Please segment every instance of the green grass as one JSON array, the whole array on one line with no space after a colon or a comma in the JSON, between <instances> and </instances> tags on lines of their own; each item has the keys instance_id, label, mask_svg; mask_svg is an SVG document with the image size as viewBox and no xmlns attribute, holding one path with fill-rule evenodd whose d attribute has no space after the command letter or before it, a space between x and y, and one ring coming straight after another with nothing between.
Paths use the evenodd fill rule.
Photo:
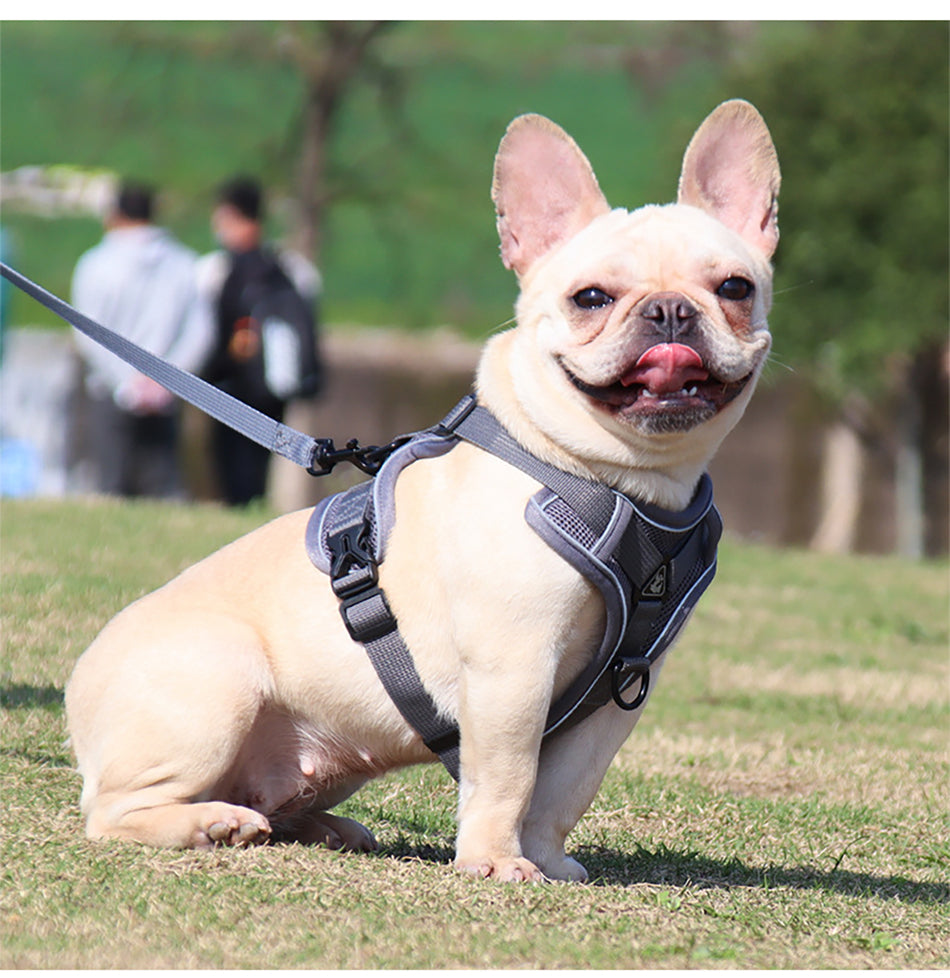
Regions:
<instances>
[{"instance_id":1,"label":"green grass","mask_svg":"<svg viewBox=\"0 0 950 978\"><path fill-rule=\"evenodd\" d=\"M937 969L950 966L948 786L948 579L946 562L918 564L883 558L834 558L725 542L718 577L668 664L643 721L623 748L570 844L592 874L590 885L503 885L462 877L451 868L456 789L438 767L412 769L371 784L339 810L368 823L382 843L378 855L347 855L290 844L240 851L172 852L84 840L77 805L80 784L66 743L61 691L78 654L110 615L194 560L259 523L267 514L146 503L5 501L2 516L3 625L2 722L3 833L0 841L1 965L16 968L629 968Z\"/></svg>"}]
</instances>

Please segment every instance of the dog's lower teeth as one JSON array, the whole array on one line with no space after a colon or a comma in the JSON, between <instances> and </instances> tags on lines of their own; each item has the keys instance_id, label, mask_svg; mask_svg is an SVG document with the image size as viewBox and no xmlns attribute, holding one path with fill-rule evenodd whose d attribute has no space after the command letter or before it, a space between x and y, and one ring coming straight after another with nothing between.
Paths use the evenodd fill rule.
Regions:
<instances>
[{"instance_id":1,"label":"dog's lower teeth","mask_svg":"<svg viewBox=\"0 0 950 978\"><path fill-rule=\"evenodd\" d=\"M656 394L645 388L642 393L642 397L649 399L669 399L683 397L695 397L698 393L698 388L694 386L688 390L683 388L675 392L670 392L663 394Z\"/></svg>"}]
</instances>

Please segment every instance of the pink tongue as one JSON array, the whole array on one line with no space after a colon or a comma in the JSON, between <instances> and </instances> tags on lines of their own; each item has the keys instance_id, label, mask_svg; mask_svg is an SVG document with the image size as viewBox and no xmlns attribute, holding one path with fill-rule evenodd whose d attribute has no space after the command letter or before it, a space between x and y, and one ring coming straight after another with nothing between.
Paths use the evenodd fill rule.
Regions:
<instances>
[{"instance_id":1,"label":"pink tongue","mask_svg":"<svg viewBox=\"0 0 950 978\"><path fill-rule=\"evenodd\" d=\"M636 384L643 385L653 394L663 394L676 392L692 382L708 380L709 373L703 367L701 357L691 348L682 344L666 343L653 346L642 355L635 366L621 378L622 385L629 386Z\"/></svg>"}]
</instances>

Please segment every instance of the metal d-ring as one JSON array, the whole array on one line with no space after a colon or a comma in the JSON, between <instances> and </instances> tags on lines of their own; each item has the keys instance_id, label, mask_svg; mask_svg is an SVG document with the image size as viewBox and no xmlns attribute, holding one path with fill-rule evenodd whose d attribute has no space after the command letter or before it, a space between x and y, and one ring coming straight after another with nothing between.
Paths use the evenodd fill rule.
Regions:
<instances>
[{"instance_id":1,"label":"metal d-ring","mask_svg":"<svg viewBox=\"0 0 950 978\"><path fill-rule=\"evenodd\" d=\"M613 665L611 679L611 693L614 701L622 710L633 711L640 707L646 698L649 688L651 662L645 658L627 659L617 658ZM631 674L640 675L640 685L636 695L633 700L629 701L624 700L621 694L621 681Z\"/></svg>"}]
</instances>

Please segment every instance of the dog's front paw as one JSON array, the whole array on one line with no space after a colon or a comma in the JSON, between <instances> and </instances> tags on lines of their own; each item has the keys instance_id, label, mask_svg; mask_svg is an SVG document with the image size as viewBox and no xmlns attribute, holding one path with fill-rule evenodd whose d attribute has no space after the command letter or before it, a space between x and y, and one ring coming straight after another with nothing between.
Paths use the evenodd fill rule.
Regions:
<instances>
[{"instance_id":1,"label":"dog's front paw","mask_svg":"<svg viewBox=\"0 0 950 978\"><path fill-rule=\"evenodd\" d=\"M589 876L587 870L581 863L565 854L562 840L548 840L536 825L532 830L525 830L522 840L523 852L539 867L547 880L587 883Z\"/></svg>"},{"instance_id":2,"label":"dog's front paw","mask_svg":"<svg viewBox=\"0 0 950 978\"><path fill-rule=\"evenodd\" d=\"M456 868L482 878L492 878L508 882L544 882L544 876L535 864L525 858L499 858L467 859L459 857L455 861Z\"/></svg>"}]
</instances>

